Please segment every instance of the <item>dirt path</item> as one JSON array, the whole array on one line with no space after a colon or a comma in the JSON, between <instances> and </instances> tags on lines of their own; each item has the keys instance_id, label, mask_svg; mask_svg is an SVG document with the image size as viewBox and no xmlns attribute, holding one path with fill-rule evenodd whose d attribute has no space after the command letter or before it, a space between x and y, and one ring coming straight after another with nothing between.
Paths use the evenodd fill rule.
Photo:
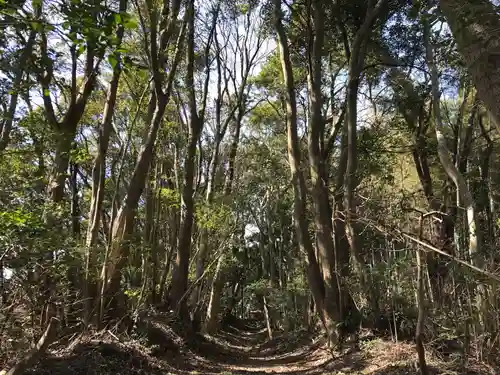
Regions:
<instances>
[{"instance_id":1,"label":"dirt path","mask_svg":"<svg viewBox=\"0 0 500 375\"><path fill-rule=\"evenodd\" d=\"M306 335L279 336L269 341L266 331L240 322L238 326L227 327L214 337L200 337L189 344L167 346L160 350L138 338L123 339L111 334L79 340L73 345L63 347L58 350L53 349L51 355L30 370L28 374L75 375L126 375L137 374L160 375L194 375L198 374L245 375L265 375L269 374L296 375L312 375L375 374L379 375L420 374L415 365L415 352L412 344L397 344L379 339L363 341L358 345L347 349L342 353L331 354L321 339L313 340ZM175 335L170 326L163 324L164 334L158 342L172 342ZM430 374L460 374L460 372L437 370L438 367L444 368L440 364L430 368ZM475 372L461 372L468 374L488 374L493 372L483 370Z\"/></svg>"},{"instance_id":2,"label":"dirt path","mask_svg":"<svg viewBox=\"0 0 500 375\"><path fill-rule=\"evenodd\" d=\"M324 367L332 361L332 356L325 348L322 341L314 341L304 337L300 340L289 337L279 337L272 340L268 339L266 329L254 330L250 329L242 330L231 327L210 340L217 354L217 367L213 370L221 370L233 374L321 374Z\"/></svg>"},{"instance_id":3,"label":"dirt path","mask_svg":"<svg viewBox=\"0 0 500 375\"><path fill-rule=\"evenodd\" d=\"M342 353L333 353L329 352L323 339L312 339L308 335L296 336L279 336L269 341L266 329L255 329L251 327L229 327L214 337L210 337L199 349L192 353L191 363L196 362L192 369L172 368L171 374L183 374L265 375L270 374L295 375L312 375L329 374L333 375L354 374L376 374L383 375L406 374L415 374L419 373L413 365L415 354L413 346L408 344L400 344L396 345L382 340L377 340L363 346L355 346L348 348Z\"/></svg>"}]
</instances>

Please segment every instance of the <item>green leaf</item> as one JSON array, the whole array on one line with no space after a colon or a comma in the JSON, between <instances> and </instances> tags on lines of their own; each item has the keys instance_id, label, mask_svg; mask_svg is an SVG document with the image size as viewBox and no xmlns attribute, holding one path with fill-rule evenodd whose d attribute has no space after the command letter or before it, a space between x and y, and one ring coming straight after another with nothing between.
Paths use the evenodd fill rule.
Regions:
<instances>
[{"instance_id":1,"label":"green leaf","mask_svg":"<svg viewBox=\"0 0 500 375\"><path fill-rule=\"evenodd\" d=\"M113 54L112 54L108 56L108 61L112 67L114 69L118 62L116 56Z\"/></svg>"},{"instance_id":2,"label":"green leaf","mask_svg":"<svg viewBox=\"0 0 500 375\"><path fill-rule=\"evenodd\" d=\"M240 4L239 7L239 11L244 15L248 12L249 8L249 5L247 4Z\"/></svg>"},{"instance_id":3,"label":"green leaf","mask_svg":"<svg viewBox=\"0 0 500 375\"><path fill-rule=\"evenodd\" d=\"M33 30L37 31L41 31L42 27L42 25L38 22L34 21L30 23L33 29Z\"/></svg>"},{"instance_id":4,"label":"green leaf","mask_svg":"<svg viewBox=\"0 0 500 375\"><path fill-rule=\"evenodd\" d=\"M50 96L50 93L49 89L44 89L43 91L43 95L46 97Z\"/></svg>"},{"instance_id":5,"label":"green leaf","mask_svg":"<svg viewBox=\"0 0 500 375\"><path fill-rule=\"evenodd\" d=\"M10 8L8 7L4 9L2 9L3 14L4 13L7 14L12 15L16 13L16 9L14 7Z\"/></svg>"},{"instance_id":6,"label":"green leaf","mask_svg":"<svg viewBox=\"0 0 500 375\"><path fill-rule=\"evenodd\" d=\"M76 52L77 52L77 56L79 56L84 53L86 49L86 45L84 44L80 44L78 47L78 48Z\"/></svg>"},{"instance_id":7,"label":"green leaf","mask_svg":"<svg viewBox=\"0 0 500 375\"><path fill-rule=\"evenodd\" d=\"M133 18L129 18L124 24L124 28L129 30L136 29L137 29L138 25L138 23Z\"/></svg>"},{"instance_id":8,"label":"green leaf","mask_svg":"<svg viewBox=\"0 0 500 375\"><path fill-rule=\"evenodd\" d=\"M114 16L114 20L116 24L120 24L122 22L122 18L120 14L119 13L115 13Z\"/></svg>"}]
</instances>

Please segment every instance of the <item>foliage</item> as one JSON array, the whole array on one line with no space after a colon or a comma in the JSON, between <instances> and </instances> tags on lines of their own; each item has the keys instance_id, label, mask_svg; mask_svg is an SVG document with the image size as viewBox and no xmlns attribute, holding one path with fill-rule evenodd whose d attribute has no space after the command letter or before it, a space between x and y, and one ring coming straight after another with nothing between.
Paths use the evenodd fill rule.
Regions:
<instances>
[{"instance_id":1,"label":"foliage","mask_svg":"<svg viewBox=\"0 0 500 375\"><path fill-rule=\"evenodd\" d=\"M477 352L494 351L500 311L493 281L497 277L500 219L496 205L500 192L497 126L460 49L441 9L428 1L386 0L366 30L362 27L375 2L338 0L281 4L279 21L272 2L251 1L194 3L180 1L178 15L172 1L0 1L0 144L5 143L0 155L0 333L16 325L2 311L13 305L40 331L53 304L64 328L124 321L141 309L165 308L195 321L233 315L248 317L265 307L271 330L306 330L321 313L331 281L326 274L335 275L339 297L331 303L340 327L358 312L371 327L413 335L420 307L426 311L425 340L468 336ZM464 193L444 167L437 148L443 145L471 194L473 203L465 207ZM424 304L416 302L417 252L422 252L425 284ZM433 97L427 46L435 53L439 98ZM280 56L277 30L283 32L289 56ZM429 47L423 34L426 19L433 19ZM359 73L351 63L354 55L362 56ZM470 244L477 240L481 250L472 255ZM294 87L286 87L287 73L293 75ZM333 254L319 251L327 241ZM472 209L477 231L470 231ZM355 99L351 97L354 83L359 84ZM317 47L318 29L325 40ZM291 63L291 73L283 69L283 62ZM484 77L497 76L485 68ZM434 109L441 109L442 125ZM357 113L350 113L353 103L357 103ZM319 120L312 115L317 105Z\"/></svg>"}]
</instances>

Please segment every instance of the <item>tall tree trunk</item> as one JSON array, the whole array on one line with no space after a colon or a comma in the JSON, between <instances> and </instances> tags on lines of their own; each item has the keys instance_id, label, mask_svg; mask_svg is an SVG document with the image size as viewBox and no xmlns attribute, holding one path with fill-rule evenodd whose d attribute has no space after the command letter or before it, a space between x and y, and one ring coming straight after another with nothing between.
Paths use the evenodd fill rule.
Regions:
<instances>
[{"instance_id":1,"label":"tall tree trunk","mask_svg":"<svg viewBox=\"0 0 500 375\"><path fill-rule=\"evenodd\" d=\"M56 134L55 160L49 178L47 193L53 205L57 206L63 202L65 183L68 177L68 170L72 145L79 124L90 96L94 89L98 69L102 55L97 56L97 63L94 48L89 48L87 52L83 87L79 91L76 84L77 59L73 44L72 51L72 81L71 98L66 113L62 116L62 120L57 119L50 93L50 86L54 77L53 72L53 63L48 53L48 43L46 33L42 30L41 35L40 52L46 64L45 72L38 77L44 94L43 99L46 118ZM55 316L55 307L53 299L55 292L55 284L51 278L51 274L46 271L43 282L43 292L47 305L45 309L46 313L42 319L42 325L47 324L50 319ZM53 208L45 210L45 224L55 228L60 228L62 224L56 216ZM45 263L50 264L53 260L53 253L49 250L45 255ZM39 8L44 4L40 1Z\"/></svg>"},{"instance_id":2,"label":"tall tree trunk","mask_svg":"<svg viewBox=\"0 0 500 375\"><path fill-rule=\"evenodd\" d=\"M126 195L113 223L111 237L109 253L101 272L101 287L99 300L106 304L105 296L112 300L115 309L119 309L120 301L116 299L119 294L122 269L128 259L128 237L133 228L138 203L144 189L154 151L154 146L166 107L169 102L174 78L181 54L186 22L183 22L176 42L174 56L171 62L169 71L165 79L162 72L165 62L164 51L171 41L174 32L172 23L174 23L180 8L175 0L170 8L169 1L165 0L164 7L171 10L164 13L162 23L168 23L163 29L161 35L157 38L157 11L151 0L147 0L147 4L151 22L150 27L150 49L156 105L145 141L138 156L129 184ZM106 309L106 305L101 305L100 310ZM164 80L167 85L163 90ZM159 46L157 39L161 40Z\"/></svg>"},{"instance_id":3,"label":"tall tree trunk","mask_svg":"<svg viewBox=\"0 0 500 375\"><path fill-rule=\"evenodd\" d=\"M469 189L466 181L451 159L444 133L440 105L440 93L438 72L435 65L433 47L430 40L430 27L427 21L424 25L424 37L426 45L426 57L431 75L432 91L432 104L435 126L439 159L447 175L454 183L465 207L468 229L469 244L468 250L471 263L477 267L481 267L483 254L481 252L481 234L477 225L476 206L472 195ZM480 317L481 323L486 324L486 319L487 307L485 306L486 290L483 284L479 283L477 287L477 306Z\"/></svg>"},{"instance_id":4,"label":"tall tree trunk","mask_svg":"<svg viewBox=\"0 0 500 375\"><path fill-rule=\"evenodd\" d=\"M211 285L211 290L209 298L209 303L207 309L207 317L205 321L204 329L208 334L213 333L217 330L221 301L220 301L222 294L225 281L225 271L224 266L225 256L223 253L219 258L214 276ZM238 115L237 120L233 126L230 150L228 161L229 166L224 185L224 196L227 200L230 196L232 191L234 175L234 166L238 148L240 130L243 116Z\"/></svg>"},{"instance_id":5,"label":"tall tree trunk","mask_svg":"<svg viewBox=\"0 0 500 375\"><path fill-rule=\"evenodd\" d=\"M500 18L496 9L490 0L440 0L440 7L447 20L457 44L458 49L463 58L479 96L491 113L499 130L500 128L500 66L499 62L500 50Z\"/></svg>"},{"instance_id":6,"label":"tall tree trunk","mask_svg":"<svg viewBox=\"0 0 500 375\"><path fill-rule=\"evenodd\" d=\"M321 87L322 73L321 62L323 54L324 34L324 4L322 0L313 0L312 5L312 25L309 31L310 44L312 47L309 51L309 61L308 84L311 114L308 135L309 162L311 171L312 194L314 213L314 221L319 261L324 283L324 297L323 305L329 317L328 321L332 324L328 329L329 334L335 331L334 325L340 316L339 284L335 272L335 263L331 209L328 194L328 190L320 144L324 130L325 123L322 113L322 96ZM337 339L330 335L330 342L334 343Z\"/></svg>"},{"instance_id":7,"label":"tall tree trunk","mask_svg":"<svg viewBox=\"0 0 500 375\"><path fill-rule=\"evenodd\" d=\"M204 325L204 331L209 334L213 333L217 330L218 326L222 291L224 286L225 280L225 276L223 272L223 268L225 257L223 253L219 258L217 264L214 276L212 280L211 286L211 290L209 298L209 303L207 309L207 314Z\"/></svg>"},{"instance_id":8,"label":"tall tree trunk","mask_svg":"<svg viewBox=\"0 0 500 375\"><path fill-rule=\"evenodd\" d=\"M217 97L215 100L215 122L216 124L213 149L208 168L207 177L206 203L209 207L213 201L215 190L216 173L219 166L219 160L220 146L226 131L226 127L223 127L221 121L221 110L223 98L223 94L227 89L227 82L223 93L222 88L222 72L221 74L222 64L219 48L219 44L216 31L216 24L217 18L214 17L210 36L214 35L215 43L217 47ZM209 251L209 230L206 228L201 228L200 241L200 248L196 265L196 280L200 278L204 272L206 259ZM200 283L193 295L193 304L198 305L204 283ZM208 42L206 52L210 46ZM199 173L201 177L201 167Z\"/></svg>"},{"instance_id":9,"label":"tall tree trunk","mask_svg":"<svg viewBox=\"0 0 500 375\"><path fill-rule=\"evenodd\" d=\"M224 96L228 91L228 79L224 78L225 84L222 90L222 63L220 46L217 33L215 28L217 19L215 16L209 39L213 34L216 47L217 61L217 95L215 112L216 120L216 129L215 142L213 154L209 165L206 201L209 205L212 202L215 185L214 185L218 164L220 144L224 137L231 122L233 123L231 130L231 141L228 159L228 167L227 176L223 189L223 195L227 197L232 187L225 184L232 184L234 175L236 156L242 119L245 113L247 99L244 91L247 87L247 82L260 47L260 39L258 36L256 49L253 54L249 54L247 42L252 30L249 26L243 39L244 47L247 54L246 58L241 62L241 81L238 88L236 88L236 81L233 82L235 86L236 102L230 109L224 123L221 118L222 106L224 100ZM197 278L203 273L205 265L206 258L209 252L208 243L208 231L203 229L201 245L197 266ZM199 299L201 296L201 284L197 293Z\"/></svg>"},{"instance_id":10,"label":"tall tree trunk","mask_svg":"<svg viewBox=\"0 0 500 375\"><path fill-rule=\"evenodd\" d=\"M274 17L275 27L277 32L281 66L283 74L286 91L286 112L288 156L294 192L294 220L298 243L302 251L306 253L307 269L307 279L315 302L316 308L325 327L330 341L336 341L336 334L335 325L338 317L329 315L324 307L324 299L325 293L323 281L313 245L309 236L306 206L306 187L304 178L300 166L300 162L301 158L297 130L297 109L295 93L295 87L292 67L286 34L282 24L281 7L281 2L278 0L274 0Z\"/></svg>"},{"instance_id":11,"label":"tall tree trunk","mask_svg":"<svg viewBox=\"0 0 500 375\"><path fill-rule=\"evenodd\" d=\"M188 318L185 299L182 298L187 289L188 282L189 262L191 248L194 213L193 190L194 192L194 181L196 162L196 151L203 124L202 120L199 115L197 108L194 83L194 31L195 15L194 0L189 0L187 7L187 21L188 25L187 38L187 52L186 85L188 89L188 99L189 117L188 124L189 130L188 143L184 165L184 181L181 196L181 217L180 232L177 249L177 255L172 276L172 286L170 298L171 307L175 305L183 318ZM183 306L177 306L179 303Z\"/></svg>"},{"instance_id":12,"label":"tall tree trunk","mask_svg":"<svg viewBox=\"0 0 500 375\"><path fill-rule=\"evenodd\" d=\"M436 136L438 144L438 155L441 163L445 171L449 177L454 183L463 201L467 214L467 219L469 227L469 255L473 263L476 264L479 262L479 252L480 246L478 236L476 220L475 205L472 195L469 190L466 180L457 168L451 159L443 129L444 129L441 116L440 103L439 79L437 69L434 62L433 48L429 40L429 26L425 25L426 37L426 56L428 65L431 72L432 88L432 105L436 131Z\"/></svg>"},{"instance_id":13,"label":"tall tree trunk","mask_svg":"<svg viewBox=\"0 0 500 375\"><path fill-rule=\"evenodd\" d=\"M340 292L339 304L341 312L341 319L345 322L348 316L359 315L360 313L348 289L347 281L350 274L349 266L350 256L349 252L350 248L349 242L346 235L344 198L344 180L347 164L347 129L345 123L340 146L340 156L335 184L334 207L332 215L334 234L335 256L335 265L336 275L338 279L338 283L341 285Z\"/></svg>"},{"instance_id":14,"label":"tall tree trunk","mask_svg":"<svg viewBox=\"0 0 500 375\"><path fill-rule=\"evenodd\" d=\"M92 169L92 186L89 216L85 246L86 246L85 265L85 278L83 287L84 309L84 324L87 325L91 315L92 303L96 296L96 277L97 255L94 248L97 242L97 238L99 231L102 206L104 197L105 183L106 157L111 133L113 128L112 121L116 103L118 87L122 69L121 66L120 56L118 53L117 58L117 62L113 69L113 75L109 85L102 121L99 130L97 154L95 157ZM116 32L118 48L123 40L124 29L123 25L119 25ZM120 0L119 9L120 13L127 11L127 0Z\"/></svg>"},{"instance_id":15,"label":"tall tree trunk","mask_svg":"<svg viewBox=\"0 0 500 375\"><path fill-rule=\"evenodd\" d=\"M360 278L362 288L364 292L373 314L378 317L378 303L373 283L368 280L368 271L361 250L355 226L356 210L356 205L354 197L354 193L358 183L357 172L357 162L358 158L357 149L357 100L359 87L366 54L367 45L374 22L380 13L387 0L378 0L374 6L372 1L370 1L362 26L356 33L350 50L349 71L347 94L347 150L348 156L345 183L346 229L346 233L350 246L355 267Z\"/></svg>"}]
</instances>

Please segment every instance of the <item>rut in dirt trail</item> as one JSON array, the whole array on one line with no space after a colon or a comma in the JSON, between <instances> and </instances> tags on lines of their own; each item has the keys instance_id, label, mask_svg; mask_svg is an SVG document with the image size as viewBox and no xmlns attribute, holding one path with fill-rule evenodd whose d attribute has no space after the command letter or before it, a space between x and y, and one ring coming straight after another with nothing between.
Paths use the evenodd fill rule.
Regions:
<instances>
[{"instance_id":1,"label":"rut in dirt trail","mask_svg":"<svg viewBox=\"0 0 500 375\"><path fill-rule=\"evenodd\" d=\"M410 343L398 343L376 338L364 339L340 353L332 353L327 350L325 339L302 332L288 335L277 333L276 337L269 340L266 329L251 321L236 321L213 336L197 336L189 342L179 343L180 336L174 332L173 325L157 317L154 320L155 327L163 334L157 337L159 343L171 342L160 350L152 350L156 345L152 342L147 343L140 339L125 340L110 333L80 339L75 343L59 350L52 349L49 356L45 358L26 374L33 375L143 375L193 375L197 374L252 375L278 374L287 375L355 374L378 375L417 374L414 345ZM430 366L429 374L442 374L436 367ZM483 374L491 373L483 370L478 372L464 372L468 374L477 373ZM446 372L456 374L463 372Z\"/></svg>"},{"instance_id":2,"label":"rut in dirt trail","mask_svg":"<svg viewBox=\"0 0 500 375\"><path fill-rule=\"evenodd\" d=\"M215 356L214 360L218 365L212 370L237 374L323 374L325 366L332 361L331 355L324 347L324 340L313 340L307 334L299 338L293 337L279 336L269 341L267 330L263 328L258 328L254 326L241 324L237 327L233 326L227 327L215 337L209 339L213 346L211 351Z\"/></svg>"}]
</instances>

